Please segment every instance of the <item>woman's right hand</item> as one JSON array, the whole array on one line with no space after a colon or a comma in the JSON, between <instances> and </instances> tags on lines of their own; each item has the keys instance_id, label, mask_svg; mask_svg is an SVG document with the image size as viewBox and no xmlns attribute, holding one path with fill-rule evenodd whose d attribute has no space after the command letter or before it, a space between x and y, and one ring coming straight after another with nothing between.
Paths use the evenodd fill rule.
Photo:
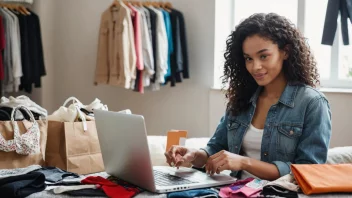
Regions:
<instances>
[{"instance_id":1,"label":"woman's right hand","mask_svg":"<svg viewBox=\"0 0 352 198\"><path fill-rule=\"evenodd\" d=\"M181 146L177 146L173 145L169 150L170 151L165 152L166 159L168 164L173 167L174 166L178 167L185 163L191 163L196 159L197 155L197 149L192 149Z\"/></svg>"}]
</instances>

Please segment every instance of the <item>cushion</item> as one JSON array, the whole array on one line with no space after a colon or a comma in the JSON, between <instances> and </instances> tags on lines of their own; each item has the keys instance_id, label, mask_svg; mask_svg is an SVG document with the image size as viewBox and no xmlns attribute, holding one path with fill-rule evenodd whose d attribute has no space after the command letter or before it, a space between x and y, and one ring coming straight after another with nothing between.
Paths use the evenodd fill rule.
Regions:
<instances>
[{"instance_id":1,"label":"cushion","mask_svg":"<svg viewBox=\"0 0 352 198\"><path fill-rule=\"evenodd\" d=\"M352 163L352 146L348 146L346 147L337 147L329 149L328 154L327 160L327 164L339 164Z\"/></svg>"}]
</instances>

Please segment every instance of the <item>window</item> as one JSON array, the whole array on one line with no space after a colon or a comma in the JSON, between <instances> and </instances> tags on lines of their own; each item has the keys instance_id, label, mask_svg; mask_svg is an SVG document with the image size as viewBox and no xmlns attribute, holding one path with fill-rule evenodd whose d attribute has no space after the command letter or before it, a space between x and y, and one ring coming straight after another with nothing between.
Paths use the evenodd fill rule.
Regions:
<instances>
[{"instance_id":1,"label":"window","mask_svg":"<svg viewBox=\"0 0 352 198\"><path fill-rule=\"evenodd\" d=\"M351 43L351 45L347 46L343 45L339 22L333 46L322 45L321 42L324 25L326 11L328 0L272 0L268 1L258 0L228 0L229 4L232 4L226 6L233 8L228 12L232 12L232 30L244 19L255 13L266 13L273 12L286 17L298 27L307 39L307 41L316 59L320 77L321 86L331 88L352 88L352 31L351 23L349 21L349 36ZM230 31L227 31L226 38L223 32L220 39L216 32L216 37L215 46L219 46L215 50L215 74L214 87L218 88L221 87L221 79L224 59L223 56L223 52L225 48L219 48L224 46L227 37ZM220 46L217 42L224 42ZM218 12L215 17L219 17ZM222 10L222 15L224 14L224 10ZM224 31L216 29L216 31Z\"/></svg>"},{"instance_id":2,"label":"window","mask_svg":"<svg viewBox=\"0 0 352 198\"><path fill-rule=\"evenodd\" d=\"M238 25L241 21L242 20L250 16L255 13L268 13L273 12L286 17L290 20L295 24L297 24L297 11L298 1L296 0L270 0L266 1L260 0L235 0L234 3L234 25Z\"/></svg>"},{"instance_id":3,"label":"window","mask_svg":"<svg viewBox=\"0 0 352 198\"><path fill-rule=\"evenodd\" d=\"M316 59L321 81L322 80L328 80L330 77L331 53L331 46L323 45L321 44L322 34L324 26L325 16L327 5L327 0L308 0L305 4L304 17L305 15L304 22L304 34ZM312 10L314 10L314 14L311 13Z\"/></svg>"}]
</instances>

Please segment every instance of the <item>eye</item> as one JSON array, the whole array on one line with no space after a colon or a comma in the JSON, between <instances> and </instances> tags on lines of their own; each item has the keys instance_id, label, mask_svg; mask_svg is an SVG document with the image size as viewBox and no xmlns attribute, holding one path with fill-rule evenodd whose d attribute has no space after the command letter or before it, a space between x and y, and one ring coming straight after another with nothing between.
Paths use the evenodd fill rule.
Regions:
<instances>
[{"instance_id":1,"label":"eye","mask_svg":"<svg viewBox=\"0 0 352 198\"><path fill-rule=\"evenodd\" d=\"M267 56L265 55L261 55L260 58L261 59L263 60L266 59Z\"/></svg>"},{"instance_id":2,"label":"eye","mask_svg":"<svg viewBox=\"0 0 352 198\"><path fill-rule=\"evenodd\" d=\"M244 57L246 62L253 60L249 57Z\"/></svg>"}]
</instances>

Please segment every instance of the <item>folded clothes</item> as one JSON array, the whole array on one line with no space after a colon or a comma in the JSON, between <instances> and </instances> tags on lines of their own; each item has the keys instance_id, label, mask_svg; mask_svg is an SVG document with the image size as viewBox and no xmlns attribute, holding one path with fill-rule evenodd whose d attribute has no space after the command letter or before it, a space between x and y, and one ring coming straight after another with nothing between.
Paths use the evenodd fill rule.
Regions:
<instances>
[{"instance_id":1,"label":"folded clothes","mask_svg":"<svg viewBox=\"0 0 352 198\"><path fill-rule=\"evenodd\" d=\"M263 188L268 182L269 181L263 180L250 178L246 178L248 179L236 181L235 183L227 187L225 187L221 188L220 193L219 192L220 197L224 198L247 197L255 197L259 196Z\"/></svg>"},{"instance_id":2,"label":"folded clothes","mask_svg":"<svg viewBox=\"0 0 352 198\"><path fill-rule=\"evenodd\" d=\"M13 176L23 175L28 173L42 168L40 165L32 165L24 168L10 169L0 169L0 179L2 179Z\"/></svg>"},{"instance_id":3,"label":"folded clothes","mask_svg":"<svg viewBox=\"0 0 352 198\"><path fill-rule=\"evenodd\" d=\"M132 197L141 192L139 188L125 187L108 180L99 176L91 176L82 180L82 184L97 184L101 185L102 190L104 191L107 196L111 198L128 197Z\"/></svg>"},{"instance_id":4,"label":"folded clothes","mask_svg":"<svg viewBox=\"0 0 352 198\"><path fill-rule=\"evenodd\" d=\"M298 198L298 193L293 191L288 190L284 188L277 186L264 186L261 195L263 195L265 197L277 197L294 198Z\"/></svg>"},{"instance_id":5,"label":"folded clothes","mask_svg":"<svg viewBox=\"0 0 352 198\"><path fill-rule=\"evenodd\" d=\"M194 190L188 190L184 191L174 192L169 193L167 197L170 198L195 198L195 197L199 198L203 197L212 198L217 198L218 196L218 192L214 190L210 189L196 189Z\"/></svg>"},{"instance_id":6,"label":"folded clothes","mask_svg":"<svg viewBox=\"0 0 352 198\"><path fill-rule=\"evenodd\" d=\"M82 189L80 190L68 191L64 193L64 194L75 197L107 197L105 193L102 189Z\"/></svg>"},{"instance_id":7,"label":"folded clothes","mask_svg":"<svg viewBox=\"0 0 352 198\"><path fill-rule=\"evenodd\" d=\"M26 197L34 193L36 193L42 191L46 188L45 182L45 178L44 174L37 172L32 172L26 174L8 177L0 180L0 189L1 197L12 198L21 198Z\"/></svg>"},{"instance_id":8,"label":"folded clothes","mask_svg":"<svg viewBox=\"0 0 352 198\"><path fill-rule=\"evenodd\" d=\"M80 176L78 174L65 171L55 167L44 167L42 168L34 171L41 173L45 175L45 181L51 184L60 184L62 180L69 177L70 178L80 178Z\"/></svg>"},{"instance_id":9,"label":"folded clothes","mask_svg":"<svg viewBox=\"0 0 352 198\"><path fill-rule=\"evenodd\" d=\"M276 196L283 197L294 198L298 197L298 195L299 187L294 178L291 174L286 174L288 175L283 176L278 179L271 182L268 182L263 188L262 195L267 196L265 197L272 196Z\"/></svg>"},{"instance_id":10,"label":"folded clothes","mask_svg":"<svg viewBox=\"0 0 352 198\"><path fill-rule=\"evenodd\" d=\"M100 188L100 185L73 185L71 186L58 186L54 188L53 187L53 192L56 194L60 194L70 191L74 191L86 189L96 189Z\"/></svg>"},{"instance_id":11,"label":"folded clothes","mask_svg":"<svg viewBox=\"0 0 352 198\"><path fill-rule=\"evenodd\" d=\"M304 193L304 194L308 195L312 194L329 193L340 192L338 193L347 192L352 192L352 184L351 180L352 170L352 164L339 164L335 165L329 164L312 164L308 165L304 164L291 164L291 170L298 184Z\"/></svg>"}]
</instances>

